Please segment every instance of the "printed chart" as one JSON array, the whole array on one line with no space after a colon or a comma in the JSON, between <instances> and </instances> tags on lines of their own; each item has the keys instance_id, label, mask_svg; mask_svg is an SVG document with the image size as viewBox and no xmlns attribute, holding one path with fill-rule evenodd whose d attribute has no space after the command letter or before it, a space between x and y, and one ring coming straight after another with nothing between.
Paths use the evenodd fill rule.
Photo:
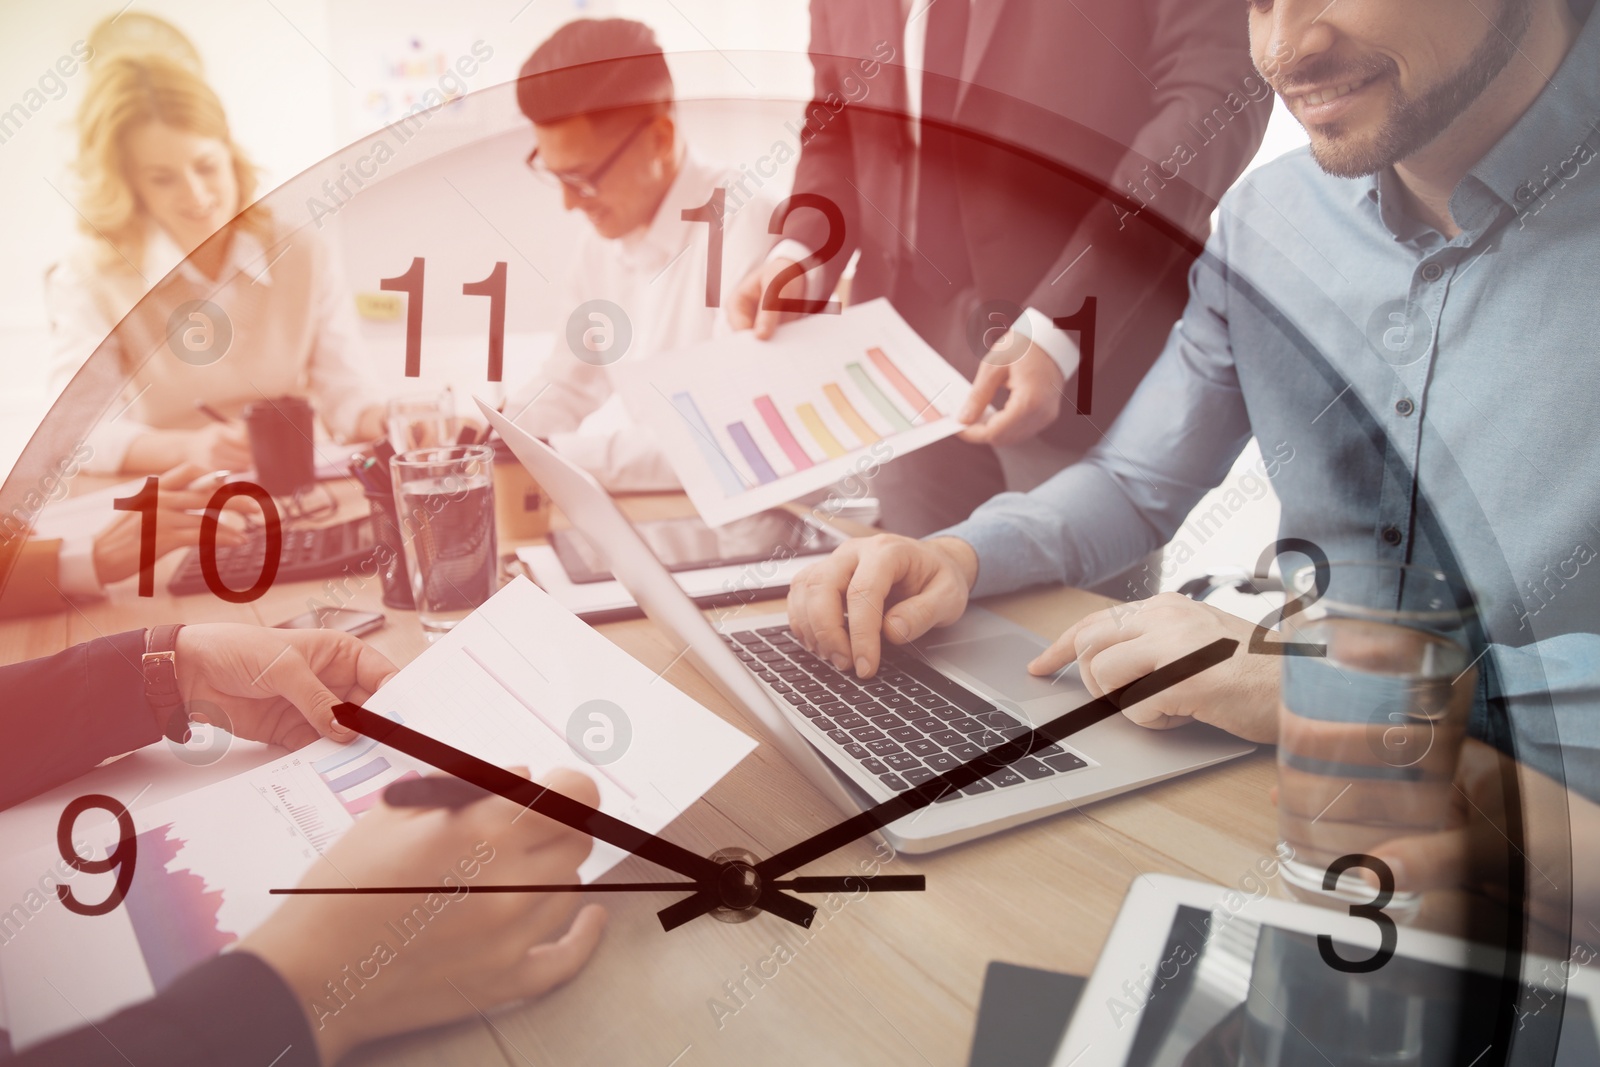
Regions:
<instances>
[{"instance_id":1,"label":"printed chart","mask_svg":"<svg viewBox=\"0 0 1600 1067\"><path fill-rule=\"evenodd\" d=\"M784 326L773 340L761 342L744 332L630 366L619 388L632 415L650 427L704 521L716 527L784 503L958 432L962 427L953 417L966 398L971 385L906 324L885 300L876 300L833 316L816 316Z\"/></svg>"},{"instance_id":2,"label":"printed chart","mask_svg":"<svg viewBox=\"0 0 1600 1067\"><path fill-rule=\"evenodd\" d=\"M183 865L180 854L189 844L172 823L138 834L138 858L131 887L124 903L156 991L163 990L187 968L224 950L236 937L219 929L219 916L224 893L210 886L203 875Z\"/></svg>"}]
</instances>

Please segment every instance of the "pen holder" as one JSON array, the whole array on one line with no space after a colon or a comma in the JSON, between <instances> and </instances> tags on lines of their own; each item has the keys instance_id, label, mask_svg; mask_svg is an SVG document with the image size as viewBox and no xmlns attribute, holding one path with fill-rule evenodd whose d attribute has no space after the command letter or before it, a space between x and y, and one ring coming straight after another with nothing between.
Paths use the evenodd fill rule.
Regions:
<instances>
[{"instance_id":1,"label":"pen holder","mask_svg":"<svg viewBox=\"0 0 1600 1067\"><path fill-rule=\"evenodd\" d=\"M416 601L411 600L411 578L405 568L405 543L400 532L400 518L395 512L395 497L389 481L389 458L369 464L362 457L350 462L350 472L360 484L365 495L369 522L373 523L373 561L378 564L378 580L384 588L384 606L410 611L416 610Z\"/></svg>"},{"instance_id":2,"label":"pen holder","mask_svg":"<svg viewBox=\"0 0 1600 1067\"><path fill-rule=\"evenodd\" d=\"M374 559L378 566L384 605L401 610L414 610L414 602L405 559L403 541L392 493L379 493L368 489L365 494L369 507L375 542Z\"/></svg>"}]
</instances>

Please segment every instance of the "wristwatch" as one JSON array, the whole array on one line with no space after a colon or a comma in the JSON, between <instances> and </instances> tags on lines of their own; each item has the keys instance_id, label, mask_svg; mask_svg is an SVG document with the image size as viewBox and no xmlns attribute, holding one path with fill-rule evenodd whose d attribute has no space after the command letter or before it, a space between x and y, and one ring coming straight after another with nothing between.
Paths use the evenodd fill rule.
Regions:
<instances>
[{"instance_id":1,"label":"wristwatch","mask_svg":"<svg viewBox=\"0 0 1600 1067\"><path fill-rule=\"evenodd\" d=\"M145 697L166 737L180 745L190 740L189 722L176 675L176 643L183 624L167 624L147 630L145 651L141 658Z\"/></svg>"}]
</instances>

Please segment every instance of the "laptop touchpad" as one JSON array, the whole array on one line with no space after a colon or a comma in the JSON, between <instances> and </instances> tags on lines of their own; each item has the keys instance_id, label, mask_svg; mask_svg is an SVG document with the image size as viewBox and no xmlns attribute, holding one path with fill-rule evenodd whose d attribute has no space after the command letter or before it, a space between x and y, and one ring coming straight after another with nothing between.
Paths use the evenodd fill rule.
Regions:
<instances>
[{"instance_id":1,"label":"laptop touchpad","mask_svg":"<svg viewBox=\"0 0 1600 1067\"><path fill-rule=\"evenodd\" d=\"M1050 677L1036 677L1028 673L1027 665L1046 647L1010 634L999 634L986 637L934 646L928 650L930 655L978 679L998 692L1019 703L1040 698L1079 692L1081 685L1074 670L1053 683Z\"/></svg>"}]
</instances>

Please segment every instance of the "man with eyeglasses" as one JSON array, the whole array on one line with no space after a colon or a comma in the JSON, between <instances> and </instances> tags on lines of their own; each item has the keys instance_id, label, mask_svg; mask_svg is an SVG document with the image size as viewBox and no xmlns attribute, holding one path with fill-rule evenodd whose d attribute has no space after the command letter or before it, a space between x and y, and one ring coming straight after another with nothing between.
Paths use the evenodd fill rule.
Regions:
<instances>
[{"instance_id":1,"label":"man with eyeglasses","mask_svg":"<svg viewBox=\"0 0 1600 1067\"><path fill-rule=\"evenodd\" d=\"M552 355L508 403L507 410L523 429L543 438L614 492L676 489L678 480L644 428L629 424L612 389L609 367L700 342L728 329L719 312L706 303L707 253L711 226L682 219L682 212L709 204L717 188L740 178L738 170L701 161L686 145L674 116L674 85L656 36L646 25L625 19L581 20L564 25L534 51L520 72L516 93L520 110L533 123L537 144L525 161L535 176L560 190L566 209L582 211L593 229L582 237L564 280L563 323ZM766 233L773 202L746 197L724 219L722 255L726 270L735 278L759 264L777 239Z\"/></svg>"}]
</instances>

